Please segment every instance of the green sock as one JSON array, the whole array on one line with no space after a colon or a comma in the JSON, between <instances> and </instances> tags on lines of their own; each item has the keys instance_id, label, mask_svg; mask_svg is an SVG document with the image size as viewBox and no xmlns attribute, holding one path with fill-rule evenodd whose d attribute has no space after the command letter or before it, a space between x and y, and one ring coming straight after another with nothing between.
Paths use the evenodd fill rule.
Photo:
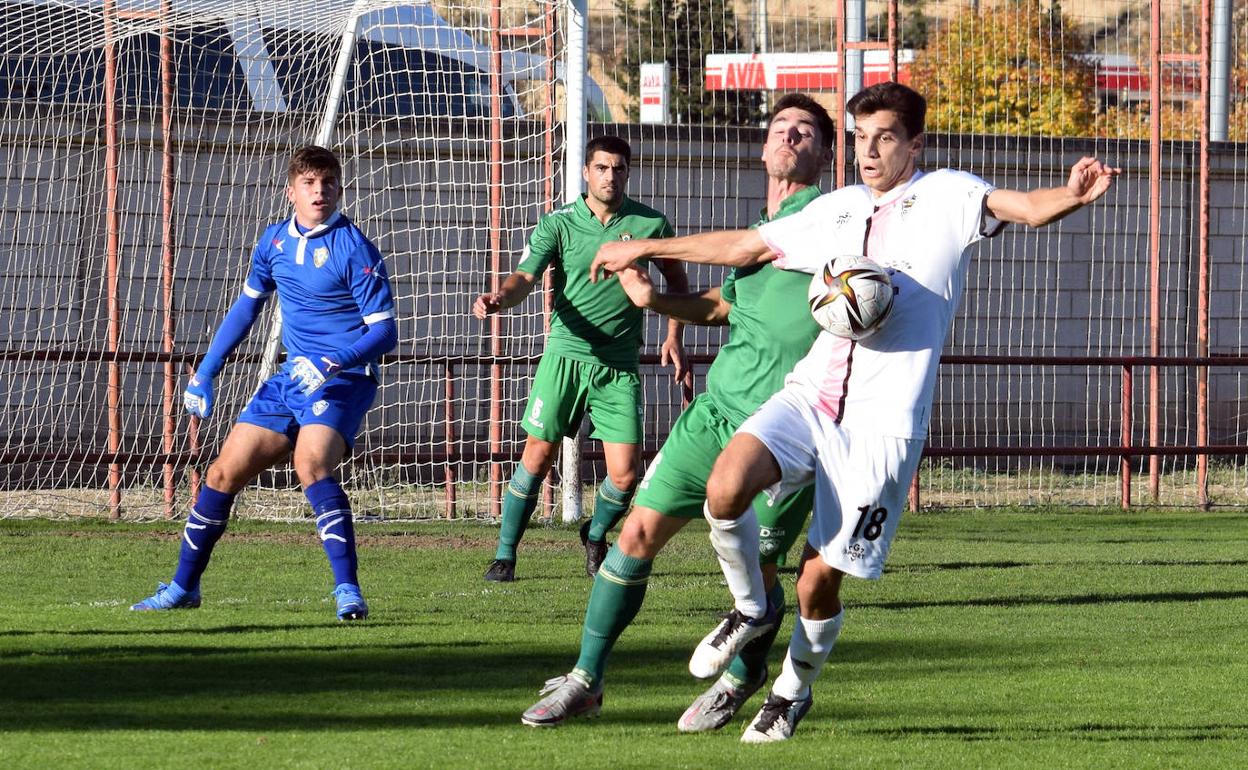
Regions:
<instances>
[{"instance_id":1,"label":"green sock","mask_svg":"<svg viewBox=\"0 0 1248 770\"><path fill-rule=\"evenodd\" d=\"M504 492L499 542L494 559L516 561L516 548L529 522L537 504L542 478L527 471L522 464L518 463L511 480Z\"/></svg>"},{"instance_id":2,"label":"green sock","mask_svg":"<svg viewBox=\"0 0 1248 770\"><path fill-rule=\"evenodd\" d=\"M592 541L599 542L604 541L607 534L627 511L635 490L635 485L627 490L622 491L615 487L608 476L599 486L595 498L595 506L587 537Z\"/></svg>"},{"instance_id":3,"label":"green sock","mask_svg":"<svg viewBox=\"0 0 1248 770\"><path fill-rule=\"evenodd\" d=\"M607 658L616 640L635 617L643 602L653 560L632 558L624 554L617 545L610 549L594 581L584 623L580 654L575 669L594 686L602 681Z\"/></svg>"},{"instance_id":4,"label":"green sock","mask_svg":"<svg viewBox=\"0 0 1248 770\"><path fill-rule=\"evenodd\" d=\"M782 584L778 581L768 593L769 601L779 609L777 623L771 630L749 642L731 662L726 672L731 680L738 686L743 685L757 678L766 667L768 654L779 632L785 613L785 596Z\"/></svg>"}]
</instances>

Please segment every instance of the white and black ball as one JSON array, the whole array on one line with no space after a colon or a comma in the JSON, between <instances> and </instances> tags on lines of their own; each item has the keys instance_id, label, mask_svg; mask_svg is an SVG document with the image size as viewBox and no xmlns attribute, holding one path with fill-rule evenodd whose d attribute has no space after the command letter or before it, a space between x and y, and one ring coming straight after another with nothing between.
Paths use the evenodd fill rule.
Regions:
<instances>
[{"instance_id":1,"label":"white and black ball","mask_svg":"<svg viewBox=\"0 0 1248 770\"><path fill-rule=\"evenodd\" d=\"M887 270L862 255L844 255L832 258L812 278L808 293L809 304L813 317L822 328L837 336L855 340L864 339L878 330L891 313L895 292Z\"/></svg>"}]
</instances>

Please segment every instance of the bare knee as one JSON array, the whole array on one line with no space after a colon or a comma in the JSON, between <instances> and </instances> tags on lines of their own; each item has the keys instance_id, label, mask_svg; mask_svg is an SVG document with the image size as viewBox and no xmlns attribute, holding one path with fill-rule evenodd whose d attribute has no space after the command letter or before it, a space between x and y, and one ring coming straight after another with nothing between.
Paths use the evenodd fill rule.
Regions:
<instances>
[{"instance_id":1,"label":"bare knee","mask_svg":"<svg viewBox=\"0 0 1248 770\"><path fill-rule=\"evenodd\" d=\"M553 465L561 445L557 442L552 442L529 435L526 440L520 463L525 471L536 477L544 477Z\"/></svg>"},{"instance_id":2,"label":"bare knee","mask_svg":"<svg viewBox=\"0 0 1248 770\"><path fill-rule=\"evenodd\" d=\"M619 491L624 492L631 490L636 483L637 479L637 475L636 471L631 469L626 471L608 471L608 478L613 486Z\"/></svg>"},{"instance_id":3,"label":"bare knee","mask_svg":"<svg viewBox=\"0 0 1248 770\"><path fill-rule=\"evenodd\" d=\"M315 483L333 475L346 453L346 442L336 430L327 426L314 424L301 427L294 451L293 465L300 483L305 489Z\"/></svg>"},{"instance_id":4,"label":"bare knee","mask_svg":"<svg viewBox=\"0 0 1248 770\"><path fill-rule=\"evenodd\" d=\"M651 509L641 507L632 509L621 530L616 546L627 556L638 559L654 559L670 538L686 524L688 520L665 516Z\"/></svg>"},{"instance_id":5,"label":"bare knee","mask_svg":"<svg viewBox=\"0 0 1248 770\"><path fill-rule=\"evenodd\" d=\"M301 461L297 457L293 465L301 487L305 489L321 480L333 476L334 468L328 467L323 463L306 460Z\"/></svg>"},{"instance_id":6,"label":"bare knee","mask_svg":"<svg viewBox=\"0 0 1248 770\"><path fill-rule=\"evenodd\" d=\"M721 472L718 465L707 483L707 505L711 516L716 519L727 520L739 518L754 497L748 491L745 479L735 473Z\"/></svg>"},{"instance_id":7,"label":"bare knee","mask_svg":"<svg viewBox=\"0 0 1248 770\"><path fill-rule=\"evenodd\" d=\"M780 480L781 473L778 464L768 448L755 436L745 433L735 435L717 459L707 485L707 502L710 514L714 519L729 520L739 518L758 493Z\"/></svg>"},{"instance_id":8,"label":"bare knee","mask_svg":"<svg viewBox=\"0 0 1248 770\"><path fill-rule=\"evenodd\" d=\"M206 486L216 491L228 494L235 494L242 490L250 482L250 478L246 478L237 470L219 460L210 465L203 478Z\"/></svg>"}]
</instances>

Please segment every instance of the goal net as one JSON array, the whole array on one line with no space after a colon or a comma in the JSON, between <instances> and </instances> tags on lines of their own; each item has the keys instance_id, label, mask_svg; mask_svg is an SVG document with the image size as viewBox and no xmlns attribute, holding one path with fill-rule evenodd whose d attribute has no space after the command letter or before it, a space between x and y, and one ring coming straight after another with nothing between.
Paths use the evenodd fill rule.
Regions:
<instances>
[{"instance_id":1,"label":"goal net","mask_svg":"<svg viewBox=\"0 0 1248 770\"><path fill-rule=\"evenodd\" d=\"M492 16L478 5L300 0L11 0L0 5L0 90L5 156L1 342L0 515L86 513L155 518L180 513L267 363L265 339L274 315L271 307L219 377L215 414L201 423L183 414L180 392L226 310L240 292L251 249L265 225L289 215L284 193L286 163L294 148L320 140L337 151L345 164L344 209L385 254L397 296L401 346L384 360L382 389L342 473L358 512L398 516L486 515L517 446L514 426L543 337L542 292L492 326L469 317L471 299L513 268L530 228L561 196L557 183L563 151L557 85L562 49L553 0L514 4ZM300 516L304 505L292 472L278 467L239 499L243 515Z\"/></svg>"},{"instance_id":2,"label":"goal net","mask_svg":"<svg viewBox=\"0 0 1248 770\"><path fill-rule=\"evenodd\" d=\"M0 516L86 514L147 518L180 515L240 409L273 359L267 344L273 307L219 378L216 415L201 423L183 414L180 392L246 275L249 253L264 225L285 217L284 164L297 146L321 140L344 159L345 209L385 253L398 299L400 346L383 361L383 386L341 475L362 517L492 517L525 436L518 425L549 315L544 283L525 303L486 323L469 316L472 300L514 269L533 224L580 182L575 151L597 132L619 133L633 146L630 195L664 212L680 234L750 226L767 201L760 121L780 91L811 91L842 123L837 92L895 75L929 96L924 165L960 167L1013 190L1062 184L1077 157L1094 154L1124 168L1111 196L1041 231L1017 227L976 246L940 372L919 493L931 505L1115 505L1123 501L1244 505L1244 333L1248 118L1248 9L1223 3L1225 40L1202 59L1203 7L1195 1L1018 3L1011 0L843 3L820 0L427 0L405 3L339 0L0 0L0 125L4 127L0 277ZM652 457L681 409L682 393L654 356L662 323L650 316L641 372L646 406L643 456ZM307 510L292 472L278 466L240 498L241 515L295 517ZM699 389L725 331L687 329ZM659 121L643 121L643 67L669 75ZM838 135L838 157L821 181L823 190L855 179L852 138ZM1223 131L1209 134L1203 87L1230 86ZM588 491L604 472L600 449L588 441L578 464ZM723 268L690 268L693 289L719 286ZM594 126L583 136L573 114L583 92ZM585 43L588 79L574 73L577 36ZM564 497L547 485L543 514L553 515ZM1202 65L1220 63L1230 75L1203 77ZM883 48L892 28L898 48L894 63ZM1224 450L1211 458L1194 455L1196 446Z\"/></svg>"}]
</instances>

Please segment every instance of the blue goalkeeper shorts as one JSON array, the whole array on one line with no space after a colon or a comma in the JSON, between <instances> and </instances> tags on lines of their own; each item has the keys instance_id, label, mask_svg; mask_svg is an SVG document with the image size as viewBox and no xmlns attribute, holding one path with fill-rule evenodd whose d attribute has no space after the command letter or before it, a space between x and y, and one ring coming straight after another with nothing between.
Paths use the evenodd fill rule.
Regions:
<instances>
[{"instance_id":1,"label":"blue goalkeeper shorts","mask_svg":"<svg viewBox=\"0 0 1248 770\"><path fill-rule=\"evenodd\" d=\"M364 417L373 404L378 387L376 380L368 374L347 372L332 378L310 395L305 396L284 368L261 385L240 414L237 422L255 425L285 435L293 446L301 426L316 424L330 426L342 436L349 451L353 447L355 438Z\"/></svg>"}]
</instances>

